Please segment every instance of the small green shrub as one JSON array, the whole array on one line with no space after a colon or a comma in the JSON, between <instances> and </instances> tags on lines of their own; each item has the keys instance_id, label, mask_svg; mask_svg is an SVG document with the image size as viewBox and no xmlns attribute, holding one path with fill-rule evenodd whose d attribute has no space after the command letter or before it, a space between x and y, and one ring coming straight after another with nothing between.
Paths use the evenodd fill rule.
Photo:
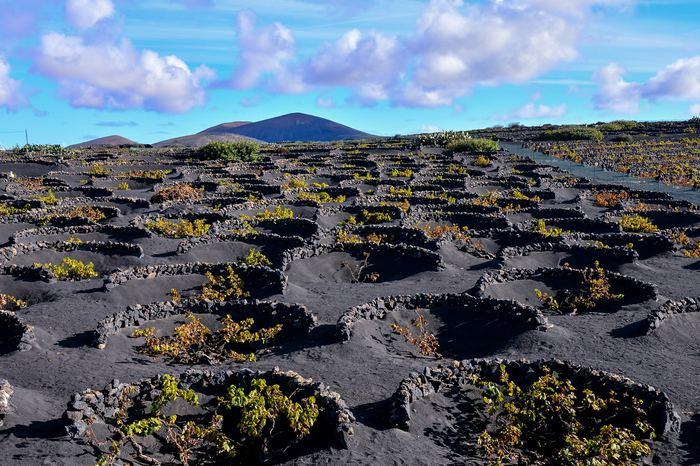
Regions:
<instances>
[{"instance_id":1,"label":"small green shrub","mask_svg":"<svg viewBox=\"0 0 700 466\"><path fill-rule=\"evenodd\" d=\"M149 230L153 231L162 236L170 238L180 238L199 237L207 235L210 229L210 225L206 223L203 219L198 219L191 221L184 219L177 221L172 221L161 218L147 222L146 226Z\"/></svg>"},{"instance_id":2,"label":"small green shrub","mask_svg":"<svg viewBox=\"0 0 700 466\"><path fill-rule=\"evenodd\" d=\"M571 380L562 377L545 367L539 378L528 384L520 384L513 382L502 364L499 373L485 379L473 375L470 380L482 389L482 398L488 412L493 418L490 427L479 436L478 442L490 459L496 464L538 464L550 466L633 466L643 457L651 456L651 450L645 440L654 438L654 432L641 400L629 395L611 391L602 393L592 389L576 387Z\"/></svg>"},{"instance_id":3,"label":"small green shrub","mask_svg":"<svg viewBox=\"0 0 700 466\"><path fill-rule=\"evenodd\" d=\"M483 138L471 138L452 142L447 145L447 149L452 152L490 153L497 152L500 147L499 142Z\"/></svg>"},{"instance_id":4,"label":"small green shrub","mask_svg":"<svg viewBox=\"0 0 700 466\"><path fill-rule=\"evenodd\" d=\"M156 170L134 170L127 172L118 174L116 178L123 179L125 178L130 179L138 180L159 181L165 179L168 174L172 173L172 170L164 170L158 169Z\"/></svg>"},{"instance_id":5,"label":"small green shrub","mask_svg":"<svg viewBox=\"0 0 700 466\"><path fill-rule=\"evenodd\" d=\"M568 234L569 232L562 229L562 228L550 226L546 225L546 223L543 219L539 219L535 224L533 231L541 234L546 237L559 237Z\"/></svg>"},{"instance_id":6,"label":"small green shrub","mask_svg":"<svg viewBox=\"0 0 700 466\"><path fill-rule=\"evenodd\" d=\"M106 167L101 163L94 163L91 167L86 173L87 175L101 177L108 176L112 174L112 170Z\"/></svg>"},{"instance_id":7,"label":"small green shrub","mask_svg":"<svg viewBox=\"0 0 700 466\"><path fill-rule=\"evenodd\" d=\"M116 425L104 441L93 434L90 439L91 445L100 452L107 444L109 449L99 459L96 465L134 464L133 459L125 457L124 447L130 445L135 452L128 456L135 456L137 463L154 464L181 464L185 466L204 463L225 464L257 464L272 451L282 453L309 436L321 412L314 396L302 398L295 392L285 393L278 384L269 385L264 378L254 378L244 387L229 385L225 395L201 405L199 395L192 389L181 388L175 377L164 373L159 389L148 411L134 409L135 386L127 386L121 389L115 415ZM154 440L166 456L162 463L146 455L147 445L152 447ZM170 413L173 407L187 408L200 414L182 416Z\"/></svg>"},{"instance_id":8,"label":"small green shrub","mask_svg":"<svg viewBox=\"0 0 700 466\"><path fill-rule=\"evenodd\" d=\"M219 399L222 406L229 410L238 411L239 424L238 431L244 437L249 437L253 439L269 438L273 436L276 430L289 430L298 438L308 436L319 415L319 409L313 396L308 397L296 402L282 392L279 385L268 385L265 379L254 379L251 383L251 389L247 391L233 385L228 388L227 396Z\"/></svg>"},{"instance_id":9,"label":"small green shrub","mask_svg":"<svg viewBox=\"0 0 700 466\"><path fill-rule=\"evenodd\" d=\"M24 308L27 307L28 303L11 295L3 293L0 293L0 310L10 311L15 312Z\"/></svg>"},{"instance_id":10,"label":"small green shrub","mask_svg":"<svg viewBox=\"0 0 700 466\"><path fill-rule=\"evenodd\" d=\"M272 264L266 255L260 251L256 249L251 249L246 256L239 261L250 266L271 266Z\"/></svg>"},{"instance_id":11,"label":"small green shrub","mask_svg":"<svg viewBox=\"0 0 700 466\"><path fill-rule=\"evenodd\" d=\"M634 121L617 120L597 126L599 130L611 132L627 131L635 129L639 124L638 122Z\"/></svg>"},{"instance_id":12,"label":"small green shrub","mask_svg":"<svg viewBox=\"0 0 700 466\"><path fill-rule=\"evenodd\" d=\"M491 161L488 157L482 156L478 156L472 163L475 167L485 168L491 165Z\"/></svg>"},{"instance_id":13,"label":"small green shrub","mask_svg":"<svg viewBox=\"0 0 700 466\"><path fill-rule=\"evenodd\" d=\"M586 140L601 141L603 138L603 134L599 129L583 126L576 126L572 127L566 127L548 130L541 134L539 138L541 140L565 141L572 140Z\"/></svg>"},{"instance_id":14,"label":"small green shrub","mask_svg":"<svg viewBox=\"0 0 700 466\"><path fill-rule=\"evenodd\" d=\"M24 208L18 208L3 202L0 202L0 217L14 215L24 213L28 210Z\"/></svg>"},{"instance_id":15,"label":"small green shrub","mask_svg":"<svg viewBox=\"0 0 700 466\"><path fill-rule=\"evenodd\" d=\"M315 202L319 204L334 203L342 203L346 201L346 196L340 195L334 197L324 191L316 193L302 192L296 197L300 200L311 201Z\"/></svg>"},{"instance_id":16,"label":"small green shrub","mask_svg":"<svg viewBox=\"0 0 700 466\"><path fill-rule=\"evenodd\" d=\"M651 222L648 218L638 215L624 215L620 221L620 225L624 232L628 232L651 233L659 232L659 228Z\"/></svg>"},{"instance_id":17,"label":"small green shrub","mask_svg":"<svg viewBox=\"0 0 700 466\"><path fill-rule=\"evenodd\" d=\"M221 160L229 162L257 162L261 160L260 147L258 143L251 141L240 141L230 142L214 141L199 148L197 153L202 159L217 160Z\"/></svg>"},{"instance_id":18,"label":"small green shrub","mask_svg":"<svg viewBox=\"0 0 700 466\"><path fill-rule=\"evenodd\" d=\"M294 219L294 213L291 209L282 207L277 205L273 210L265 210L256 214L255 219L259 221L277 220L290 219ZM241 215L241 219L248 220L248 219Z\"/></svg>"},{"instance_id":19,"label":"small green shrub","mask_svg":"<svg viewBox=\"0 0 700 466\"><path fill-rule=\"evenodd\" d=\"M39 267L48 271L58 280L75 280L90 279L98 277L100 275L95 271L93 262L85 263L79 260L66 257L58 264L48 263L34 263L34 267Z\"/></svg>"},{"instance_id":20,"label":"small green shrub","mask_svg":"<svg viewBox=\"0 0 700 466\"><path fill-rule=\"evenodd\" d=\"M243 281L233 268L229 265L224 273L220 275L215 275L209 271L205 275L208 281L202 287L200 298L203 301L224 302L229 300L249 297L250 295L245 289L245 285Z\"/></svg>"},{"instance_id":21,"label":"small green shrub","mask_svg":"<svg viewBox=\"0 0 700 466\"><path fill-rule=\"evenodd\" d=\"M395 168L390 172L390 176L395 177L409 177L409 178L413 175L413 171L412 170L407 168L408 169L401 170L397 168Z\"/></svg>"},{"instance_id":22,"label":"small green shrub","mask_svg":"<svg viewBox=\"0 0 700 466\"><path fill-rule=\"evenodd\" d=\"M37 200L45 204L46 205L55 205L58 201L53 191L54 190L50 190L44 195L40 195L36 197Z\"/></svg>"},{"instance_id":23,"label":"small green shrub","mask_svg":"<svg viewBox=\"0 0 700 466\"><path fill-rule=\"evenodd\" d=\"M409 189L408 187L404 188L392 186L390 186L388 190L388 194L394 196L400 196L398 197L405 196L413 196L413 192L410 187Z\"/></svg>"},{"instance_id":24,"label":"small green shrub","mask_svg":"<svg viewBox=\"0 0 700 466\"><path fill-rule=\"evenodd\" d=\"M288 176L286 174L285 178L287 181L281 185L281 189L284 191L303 191L308 189L308 185L307 181L302 178L298 177Z\"/></svg>"},{"instance_id":25,"label":"small green shrub","mask_svg":"<svg viewBox=\"0 0 700 466\"><path fill-rule=\"evenodd\" d=\"M361 218L364 223L371 224L378 224L388 222L394 220L391 214L384 212L371 212L367 210L363 210L361 214Z\"/></svg>"},{"instance_id":26,"label":"small green shrub","mask_svg":"<svg viewBox=\"0 0 700 466\"><path fill-rule=\"evenodd\" d=\"M612 292L612 286L605 271L597 260L592 267L587 267L582 270L582 277L576 288L569 288L558 291L556 298L538 289L533 290L546 309L558 313L576 313L582 311L594 311L607 305L619 302L624 299L624 294Z\"/></svg>"},{"instance_id":27,"label":"small green shrub","mask_svg":"<svg viewBox=\"0 0 700 466\"><path fill-rule=\"evenodd\" d=\"M220 329L212 330L205 326L199 318L192 314L187 314L187 322L175 328L172 336L156 337L155 330L145 329L140 332L134 332L131 336L147 338L145 344L138 348L139 352L155 356L165 356L169 361L185 364L191 364L233 361L240 362L252 362L256 360L256 351L277 337L283 329L283 325L279 324L266 328L257 326L253 318L248 318L238 322L229 315L222 317Z\"/></svg>"}]
</instances>

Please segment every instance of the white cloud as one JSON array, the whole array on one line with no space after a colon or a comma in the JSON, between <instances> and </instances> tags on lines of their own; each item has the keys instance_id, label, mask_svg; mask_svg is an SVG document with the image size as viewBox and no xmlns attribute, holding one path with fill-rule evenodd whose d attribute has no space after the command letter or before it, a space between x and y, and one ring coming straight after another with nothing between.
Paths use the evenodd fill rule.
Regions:
<instances>
[{"instance_id":1,"label":"white cloud","mask_svg":"<svg viewBox=\"0 0 700 466\"><path fill-rule=\"evenodd\" d=\"M508 114L502 118L506 120L517 119L540 119L555 118L565 116L567 108L565 104L555 106L551 106L544 104L537 104L536 102L532 101Z\"/></svg>"},{"instance_id":2,"label":"white cloud","mask_svg":"<svg viewBox=\"0 0 700 466\"><path fill-rule=\"evenodd\" d=\"M690 106L689 112L691 116L700 116L700 104L694 104Z\"/></svg>"},{"instance_id":3,"label":"white cloud","mask_svg":"<svg viewBox=\"0 0 700 466\"><path fill-rule=\"evenodd\" d=\"M481 6L470 5L465 10L463 0L433 0L418 21L417 34L409 41L418 58L414 79L417 85L429 91L439 89L454 95L464 95L476 84L494 85L506 82L523 82L548 70L556 63L571 60L576 57L575 42L578 36L578 27L561 16L539 8L535 8L524 2L505 0L493 0Z\"/></svg>"},{"instance_id":4,"label":"white cloud","mask_svg":"<svg viewBox=\"0 0 700 466\"><path fill-rule=\"evenodd\" d=\"M393 95L393 103L396 105L410 107L434 107L447 106L451 104L454 98L459 96L450 90L432 89L425 89L412 82L410 82L400 89Z\"/></svg>"},{"instance_id":5,"label":"white cloud","mask_svg":"<svg viewBox=\"0 0 700 466\"><path fill-rule=\"evenodd\" d=\"M67 0L65 10L67 21L74 27L81 30L85 30L91 28L101 21L112 16L115 12L115 7L111 0Z\"/></svg>"},{"instance_id":6,"label":"white cloud","mask_svg":"<svg viewBox=\"0 0 700 466\"><path fill-rule=\"evenodd\" d=\"M651 100L667 99L700 100L700 56L695 56L690 58L678 60L660 71L645 83L643 87L643 96Z\"/></svg>"},{"instance_id":7,"label":"white cloud","mask_svg":"<svg viewBox=\"0 0 700 466\"><path fill-rule=\"evenodd\" d=\"M372 102L389 98L390 89L404 65L404 58L402 47L397 38L388 36L375 32L364 34L356 28L345 33L335 42L324 47L308 61L302 65L304 81L310 85L331 86L345 86L353 89L358 100Z\"/></svg>"},{"instance_id":8,"label":"white cloud","mask_svg":"<svg viewBox=\"0 0 700 466\"><path fill-rule=\"evenodd\" d=\"M0 106L12 111L16 110L21 107L27 105L27 99L21 92L21 84L19 81L15 80L10 77L11 67L4 57L0 54Z\"/></svg>"},{"instance_id":9,"label":"white cloud","mask_svg":"<svg viewBox=\"0 0 700 466\"><path fill-rule=\"evenodd\" d=\"M423 124L421 128L421 132L424 133L433 133L443 131L437 125L427 124Z\"/></svg>"},{"instance_id":10,"label":"white cloud","mask_svg":"<svg viewBox=\"0 0 700 466\"><path fill-rule=\"evenodd\" d=\"M265 73L275 74L277 84L273 88L285 92L302 92L310 89L337 86L348 88L352 94L351 99L367 106L385 100L394 105L414 107L434 107L452 105L455 99L467 95L474 87L526 82L545 73L556 65L577 58L576 44L591 10L597 6L623 5L633 0L574 0L570 3L556 0L486 0L480 3L461 0L431 0L425 7L412 32L405 36L395 36L376 31L364 32L357 29L349 30L335 41L327 44L307 59L294 61L294 41L291 31L277 23L258 30L254 25L254 16L249 13L239 13L239 69L233 80L234 87L253 87ZM251 56L245 56L245 50L252 50Z\"/></svg>"},{"instance_id":11,"label":"white cloud","mask_svg":"<svg viewBox=\"0 0 700 466\"><path fill-rule=\"evenodd\" d=\"M277 22L271 24L261 28L256 28L256 15L249 11L242 11L237 14L238 65L231 82L234 87L241 89L248 89L254 87L265 73L278 73L278 82L281 83L280 88L287 91L298 90L296 86L287 89L283 88L287 80L282 77L286 72L286 64L294 55L294 49L295 41L291 30Z\"/></svg>"},{"instance_id":12,"label":"white cloud","mask_svg":"<svg viewBox=\"0 0 700 466\"><path fill-rule=\"evenodd\" d=\"M180 113L205 103L204 82L214 78L214 72L203 65L192 71L181 59L173 55L161 56L150 50L137 51L126 38L119 41L88 44L82 37L52 33L42 36L35 66L40 72L58 80L60 94L77 107L124 109L142 107L149 110L171 113Z\"/></svg>"},{"instance_id":13,"label":"white cloud","mask_svg":"<svg viewBox=\"0 0 700 466\"><path fill-rule=\"evenodd\" d=\"M641 97L650 101L665 100L678 100L695 101L700 100L700 55L688 58L681 59L665 67L644 83L634 83L626 81L623 76L625 71L613 62L597 72L594 77L599 86L598 92L594 97L596 109L632 114L638 111Z\"/></svg>"},{"instance_id":14,"label":"white cloud","mask_svg":"<svg viewBox=\"0 0 700 466\"><path fill-rule=\"evenodd\" d=\"M599 88L593 99L596 109L601 110L624 114L633 114L637 112L639 108L640 90L639 85L628 82L623 78L624 70L615 63L610 63L600 70L594 75L594 81L598 83Z\"/></svg>"},{"instance_id":15,"label":"white cloud","mask_svg":"<svg viewBox=\"0 0 700 466\"><path fill-rule=\"evenodd\" d=\"M320 108L335 108L336 106L335 102L332 96L327 97L319 96L316 100L316 106Z\"/></svg>"}]
</instances>

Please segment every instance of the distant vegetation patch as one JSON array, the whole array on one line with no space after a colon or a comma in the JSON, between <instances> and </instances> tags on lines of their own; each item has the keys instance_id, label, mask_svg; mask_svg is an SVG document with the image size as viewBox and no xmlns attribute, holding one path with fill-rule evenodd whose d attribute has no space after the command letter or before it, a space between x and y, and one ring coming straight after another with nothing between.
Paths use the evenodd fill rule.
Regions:
<instances>
[{"instance_id":1,"label":"distant vegetation patch","mask_svg":"<svg viewBox=\"0 0 700 466\"><path fill-rule=\"evenodd\" d=\"M161 218L147 222L146 226L149 230L153 231L162 236L170 238L179 238L200 237L208 234L210 227L203 219L197 219L193 221L182 219L175 221L168 220Z\"/></svg>"},{"instance_id":2,"label":"distant vegetation patch","mask_svg":"<svg viewBox=\"0 0 700 466\"><path fill-rule=\"evenodd\" d=\"M418 145L444 147L453 152L484 152L489 153L499 151L499 144L491 139L481 138L472 138L468 132L462 131L445 131L435 133L423 134L416 136L415 141Z\"/></svg>"},{"instance_id":3,"label":"distant vegetation patch","mask_svg":"<svg viewBox=\"0 0 700 466\"><path fill-rule=\"evenodd\" d=\"M261 160L260 149L260 145L252 141L240 141L230 142L214 141L199 148L197 152L200 157L211 160L222 160L230 162L256 162Z\"/></svg>"},{"instance_id":4,"label":"distant vegetation patch","mask_svg":"<svg viewBox=\"0 0 700 466\"><path fill-rule=\"evenodd\" d=\"M499 143L490 139L480 138L473 138L460 141L454 141L447 145L447 149L453 152L464 152L487 153L497 152L500 148Z\"/></svg>"},{"instance_id":5,"label":"distant vegetation patch","mask_svg":"<svg viewBox=\"0 0 700 466\"><path fill-rule=\"evenodd\" d=\"M563 141L570 140L588 140L601 141L603 138L603 134L599 129L580 126L568 127L554 129L545 131L538 139L545 140Z\"/></svg>"},{"instance_id":6,"label":"distant vegetation patch","mask_svg":"<svg viewBox=\"0 0 700 466\"><path fill-rule=\"evenodd\" d=\"M598 126L599 130L611 132L626 131L632 130L638 127L638 123L635 121L618 120L607 123Z\"/></svg>"}]
</instances>

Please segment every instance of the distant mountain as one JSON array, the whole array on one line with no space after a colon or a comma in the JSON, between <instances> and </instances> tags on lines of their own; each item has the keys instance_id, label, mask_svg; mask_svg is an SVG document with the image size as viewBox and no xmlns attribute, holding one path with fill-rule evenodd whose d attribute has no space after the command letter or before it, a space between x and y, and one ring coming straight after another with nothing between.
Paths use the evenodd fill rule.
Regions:
<instances>
[{"instance_id":1,"label":"distant mountain","mask_svg":"<svg viewBox=\"0 0 700 466\"><path fill-rule=\"evenodd\" d=\"M225 123L212 127L200 132L199 134L216 134L225 133L232 129L247 125L253 123L248 121L237 121L235 122Z\"/></svg>"},{"instance_id":2,"label":"distant mountain","mask_svg":"<svg viewBox=\"0 0 700 466\"><path fill-rule=\"evenodd\" d=\"M215 141L232 142L246 140L255 140L253 139L235 134L219 133L209 133L201 132L196 134L174 138L156 143L155 142L154 147L173 147L177 146L192 147L199 147Z\"/></svg>"},{"instance_id":3,"label":"distant mountain","mask_svg":"<svg viewBox=\"0 0 700 466\"><path fill-rule=\"evenodd\" d=\"M251 122L240 121L234 122L224 123L204 130L196 134L174 138L153 144L156 147L172 147L176 146L195 147L199 147L215 141L230 142L245 140L253 140L253 139L228 132L236 128L249 124Z\"/></svg>"},{"instance_id":4,"label":"distant mountain","mask_svg":"<svg viewBox=\"0 0 700 466\"><path fill-rule=\"evenodd\" d=\"M131 140L118 135L109 136L100 138L69 146L69 149L83 148L94 147L104 147L127 146L140 146L140 144Z\"/></svg>"},{"instance_id":5,"label":"distant mountain","mask_svg":"<svg viewBox=\"0 0 700 466\"><path fill-rule=\"evenodd\" d=\"M303 142L344 140L372 138L374 136L326 119L301 113L293 113L241 126L227 128L218 130L228 133L240 135L271 143L278 142L288 142L299 141Z\"/></svg>"}]
</instances>

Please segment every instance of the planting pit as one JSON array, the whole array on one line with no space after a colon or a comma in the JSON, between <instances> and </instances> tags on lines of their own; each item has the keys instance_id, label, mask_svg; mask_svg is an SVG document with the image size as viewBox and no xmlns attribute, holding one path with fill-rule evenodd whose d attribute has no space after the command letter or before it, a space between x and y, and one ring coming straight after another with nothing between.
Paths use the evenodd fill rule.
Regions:
<instances>
[{"instance_id":1,"label":"planting pit","mask_svg":"<svg viewBox=\"0 0 700 466\"><path fill-rule=\"evenodd\" d=\"M613 460L615 454L606 452L604 444L591 442L589 454L584 448L574 453L567 449L566 435L584 441L606 432L607 424L630 433L643 442L630 458L650 461L655 455L655 450L663 446L680 427L680 420L666 394L652 387L634 382L624 377L557 360L535 361L472 359L454 363L450 366L427 367L421 374L415 373L403 380L391 400L390 418L393 425L407 431L417 442L424 438L435 444L453 461L462 462L475 457L493 461L523 461L527 464L579 464L591 455ZM498 406L495 390L487 387L500 387L506 401L513 400L511 408L523 411L522 421L510 419L500 408L490 413L486 402ZM564 411L563 404L570 399L574 406L583 407L591 397L602 400L610 397L611 402L598 410L579 408L572 415ZM509 396L503 380L510 381L522 390L522 395ZM516 422L523 422L518 434L508 437L504 432ZM613 441L628 445L630 453L632 446L624 440L626 434ZM497 439L503 442L495 451L489 449ZM536 395L538 386L544 386L541 399ZM533 429L543 429L542 435L534 433ZM547 389L564 383L553 391ZM505 455L499 457L498 450L504 451ZM527 408L532 415L525 418Z\"/></svg>"},{"instance_id":2,"label":"planting pit","mask_svg":"<svg viewBox=\"0 0 700 466\"><path fill-rule=\"evenodd\" d=\"M508 342L522 333L534 330L546 330L549 326L546 317L536 309L513 302L484 298L478 298L465 294L452 294L438 295L421 294L410 296L394 296L377 299L369 303L354 307L344 313L338 321L336 332L341 340L350 340L355 332L361 333L359 340L371 339L385 342L388 351L405 356L412 355L430 357L444 357L454 359L489 355L507 346Z\"/></svg>"},{"instance_id":3,"label":"planting pit","mask_svg":"<svg viewBox=\"0 0 700 466\"><path fill-rule=\"evenodd\" d=\"M161 417L179 413L179 420L171 421L173 430L179 428L188 420L209 429L218 440L208 440L188 453L190 464L200 464L204 461L215 464L262 464L291 460L304 454L331 448L344 449L353 433L354 418L340 396L321 383L315 383L292 371L284 372L278 370L263 372L241 370L224 372L190 371L177 378L165 375L128 384L114 381L102 390L90 390L74 395L64 415L67 425L66 430L74 439L89 442L93 439L112 439L123 445L111 461L138 462L149 456L162 462L179 458L172 442L168 443L167 435L144 435L129 441L116 426L118 413L126 412L126 424L154 417L154 403L168 386L189 391L184 395L190 402L179 396L171 402L165 403L157 412ZM300 409L305 409L311 398L316 414L303 424L304 433L295 433L284 413L257 425L264 442L248 435L242 416L246 411L236 407L229 407L220 398L226 398L230 386L240 388L245 395L255 386L260 387L260 380L264 380L266 386L278 386L281 394L291 398L292 403L301 403ZM224 439L227 445L235 446L235 455L225 454ZM110 453L105 449L97 447L101 457Z\"/></svg>"},{"instance_id":4,"label":"planting pit","mask_svg":"<svg viewBox=\"0 0 700 466\"><path fill-rule=\"evenodd\" d=\"M538 307L548 312L565 314L587 312L614 312L627 305L642 303L657 298L656 288L652 285L624 275L606 271L599 266L584 269L560 268L512 269L486 273L470 292L474 295L499 299L514 300L524 305Z\"/></svg>"}]
</instances>

